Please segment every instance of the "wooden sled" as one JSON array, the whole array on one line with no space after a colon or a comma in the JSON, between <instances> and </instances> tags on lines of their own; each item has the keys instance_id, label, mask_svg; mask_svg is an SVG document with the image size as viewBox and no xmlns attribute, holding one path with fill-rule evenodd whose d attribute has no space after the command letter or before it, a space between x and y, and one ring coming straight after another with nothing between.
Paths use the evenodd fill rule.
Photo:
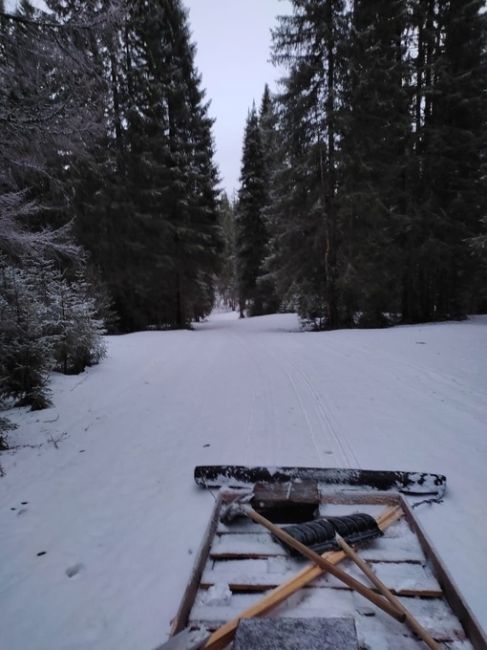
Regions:
<instances>
[{"instance_id":1,"label":"wooden sled","mask_svg":"<svg viewBox=\"0 0 487 650\"><path fill-rule=\"evenodd\" d=\"M234 497L235 491L225 488L220 490L193 572L173 623L171 633L175 635L185 628L205 627L212 635L203 647L214 650L227 647L232 641L241 619L265 615L280 618L300 618L353 619L360 648L378 650L412 650L426 646L404 625L396 621L318 567L291 557L263 528L245 518L227 525L220 521L221 508ZM276 523L298 523L320 515L325 517L365 512L375 517L384 535L358 548L359 554L444 649L456 650L487 649L487 638L456 587L415 516L414 511L402 495L395 492L354 491L321 489L315 480L292 483L263 483L254 485L253 507ZM322 555L362 582L367 581L341 551L332 551Z\"/></svg>"}]
</instances>

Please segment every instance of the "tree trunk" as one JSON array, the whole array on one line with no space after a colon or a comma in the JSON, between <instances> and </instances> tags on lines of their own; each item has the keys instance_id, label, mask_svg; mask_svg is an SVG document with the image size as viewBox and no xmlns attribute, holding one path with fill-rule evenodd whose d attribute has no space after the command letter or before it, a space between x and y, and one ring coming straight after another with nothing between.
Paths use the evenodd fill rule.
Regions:
<instances>
[{"instance_id":1,"label":"tree trunk","mask_svg":"<svg viewBox=\"0 0 487 650\"><path fill-rule=\"evenodd\" d=\"M327 326L332 329L338 326L338 316L336 282L337 262L336 239L336 223L337 215L336 205L335 132L334 110L335 106L335 56L334 49L335 45L334 30L333 0L328 0L327 9L327 17L330 35L327 44L327 91L326 108L327 140L328 148L326 178L325 213L325 229L326 237L325 260L327 319Z\"/></svg>"}]
</instances>

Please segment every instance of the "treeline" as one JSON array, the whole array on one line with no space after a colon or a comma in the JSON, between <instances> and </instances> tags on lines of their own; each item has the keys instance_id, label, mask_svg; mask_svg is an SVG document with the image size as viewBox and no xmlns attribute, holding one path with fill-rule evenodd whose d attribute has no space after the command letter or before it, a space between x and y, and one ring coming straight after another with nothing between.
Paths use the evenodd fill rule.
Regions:
<instances>
[{"instance_id":1,"label":"treeline","mask_svg":"<svg viewBox=\"0 0 487 650\"><path fill-rule=\"evenodd\" d=\"M483 0L291 0L292 15L280 17L273 34L273 60L286 71L276 97L266 87L260 106L251 108L245 129L240 190L234 203L219 195L208 107L196 68L187 17L181 0L47 0L47 13L22 0L13 15L0 4L0 400L40 407L48 402L46 378L50 368L76 373L103 356L102 331L128 332L136 329L186 327L211 311L216 295L229 306L251 316L291 308L317 327L368 326L458 318L486 308L487 191L486 184L486 14Z\"/></svg>"},{"instance_id":2,"label":"treeline","mask_svg":"<svg viewBox=\"0 0 487 650\"><path fill-rule=\"evenodd\" d=\"M277 295L282 308L296 308L303 319L318 327L379 326L394 322L412 323L461 317L487 308L485 264L487 191L486 184L486 119L487 115L486 16L483 0L320 0L292 0L292 15L281 17L273 35L273 60L287 70L278 95L271 100L266 88L259 116L253 107L247 122L242 163L241 185L236 212L238 275L241 308L251 314L274 310Z\"/></svg>"},{"instance_id":3,"label":"treeline","mask_svg":"<svg viewBox=\"0 0 487 650\"><path fill-rule=\"evenodd\" d=\"M18 13L18 20L2 20L3 29L9 31L4 63L8 67L11 105L7 107L17 120L19 103L28 112L28 121L39 122L38 106L45 112L36 153L42 155L43 170L26 165L20 189L28 191L28 199L38 201L44 219L52 227L72 221L76 242L89 252L89 263L103 282L112 298L120 332L151 327L182 327L211 308L212 276L216 270L220 243L217 212L217 174L213 159L211 124L197 71L185 12L179 0L138 1L104 0L88 3L81 0L48 0L49 15L35 10L24 0ZM51 135L57 124L48 119L59 114L66 132L61 150Z\"/></svg>"},{"instance_id":4,"label":"treeline","mask_svg":"<svg viewBox=\"0 0 487 650\"><path fill-rule=\"evenodd\" d=\"M212 124L194 59L186 13L180 0L129 1L125 0L46 0L48 11L40 11L24 0L12 15L0 0L0 325L0 400L39 407L47 403L46 373L51 368L74 373L101 358L103 321L111 332L129 332L137 329L185 327L211 311L214 297L214 281L223 248L217 171L213 159ZM76 349L84 341L84 351Z\"/></svg>"}]
</instances>

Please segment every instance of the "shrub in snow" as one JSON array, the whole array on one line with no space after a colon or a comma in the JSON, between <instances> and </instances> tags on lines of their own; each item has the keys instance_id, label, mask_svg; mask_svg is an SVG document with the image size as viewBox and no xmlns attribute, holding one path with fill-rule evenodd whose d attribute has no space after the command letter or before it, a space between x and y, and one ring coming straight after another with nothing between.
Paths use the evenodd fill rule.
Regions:
<instances>
[{"instance_id":1,"label":"shrub in snow","mask_svg":"<svg viewBox=\"0 0 487 650\"><path fill-rule=\"evenodd\" d=\"M310 328L316 330L321 330L327 328L326 308L323 299L320 295L313 291L311 287L304 289L300 286L300 290L296 298L296 309L300 318L302 326L306 328Z\"/></svg>"},{"instance_id":2,"label":"shrub in snow","mask_svg":"<svg viewBox=\"0 0 487 650\"><path fill-rule=\"evenodd\" d=\"M48 376L52 366L52 338L45 334L42 319L43 309L29 273L5 264L5 259L0 260L0 401L13 399L18 406L30 405L33 410L44 408L49 405Z\"/></svg>"},{"instance_id":3,"label":"shrub in snow","mask_svg":"<svg viewBox=\"0 0 487 650\"><path fill-rule=\"evenodd\" d=\"M8 449L8 444L5 435L7 431L15 429L17 426L6 418L0 416L0 451L4 451L4 450ZM1 476L1 470L0 473Z\"/></svg>"},{"instance_id":4,"label":"shrub in snow","mask_svg":"<svg viewBox=\"0 0 487 650\"><path fill-rule=\"evenodd\" d=\"M106 353L102 337L103 324L96 316L95 300L90 294L90 287L80 273L70 282L51 263L37 259L21 260L22 269L10 263L4 257L0 257L0 402L9 403L13 401L17 406L30 406L34 410L44 408L49 405L48 391L49 371L56 369L68 374L80 372L90 365L97 363Z\"/></svg>"},{"instance_id":5,"label":"shrub in snow","mask_svg":"<svg viewBox=\"0 0 487 650\"><path fill-rule=\"evenodd\" d=\"M53 308L54 316L52 323L53 330L56 334L56 341L54 354L55 360L55 368L67 374L76 374L83 371L87 367L97 363L105 356L106 351L102 336L104 330L102 321L96 317L97 309L95 300L90 294L90 287L79 273L74 281L69 282L64 278L60 277L56 283Z\"/></svg>"}]
</instances>

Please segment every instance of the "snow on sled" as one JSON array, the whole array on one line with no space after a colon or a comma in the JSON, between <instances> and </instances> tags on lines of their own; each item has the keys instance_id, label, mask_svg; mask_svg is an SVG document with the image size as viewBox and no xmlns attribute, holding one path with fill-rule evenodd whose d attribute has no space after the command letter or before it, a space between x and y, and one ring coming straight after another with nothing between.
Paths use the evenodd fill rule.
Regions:
<instances>
[{"instance_id":1,"label":"snow on sled","mask_svg":"<svg viewBox=\"0 0 487 650\"><path fill-rule=\"evenodd\" d=\"M278 467L255 467L228 465L220 466L196 466L194 473L195 482L201 487L241 487L261 482L280 483L303 481L313 481L333 488L337 486L352 488L386 490L396 490L402 493L413 495L434 495L438 497L443 496L446 486L446 476L439 474L398 471L386 471L340 468Z\"/></svg>"},{"instance_id":2,"label":"snow on sled","mask_svg":"<svg viewBox=\"0 0 487 650\"><path fill-rule=\"evenodd\" d=\"M416 518L413 508L400 491L428 487L422 494L434 495L425 501L436 500L445 493L446 479L440 475L413 475L428 478L420 483L403 480L413 474L400 473L391 481L380 480L380 488L371 485L373 476L369 473L361 491L355 473L350 487L344 480L348 470L338 470L339 481L330 482L333 470L312 469L315 478L310 481L308 469L294 468L290 479L289 468L270 469L254 468L243 477L242 470L228 472L221 468L196 468L195 479L199 486L220 486L211 518L190 579L172 626L172 643L181 632L197 631L207 636L199 647L215 650L233 645L234 650L269 647L366 649L375 650L412 650L423 647L457 650L487 649L487 640ZM294 533L312 549L315 535L329 537L328 532L315 532L321 519L336 524L354 546L352 551L377 579L374 583L367 580L344 546L336 550L326 550L310 564L291 553L273 531ZM246 517L229 519L228 514L240 501ZM362 523L368 534L353 538L353 527ZM357 592L356 580L366 586L366 597ZM378 583L394 600L385 603ZM226 487L234 481L248 490ZM267 481L251 483L250 478L261 479L264 471ZM353 585L343 581L343 569ZM411 618L397 616L406 610ZM319 639L318 645L313 645L312 638Z\"/></svg>"}]
</instances>

